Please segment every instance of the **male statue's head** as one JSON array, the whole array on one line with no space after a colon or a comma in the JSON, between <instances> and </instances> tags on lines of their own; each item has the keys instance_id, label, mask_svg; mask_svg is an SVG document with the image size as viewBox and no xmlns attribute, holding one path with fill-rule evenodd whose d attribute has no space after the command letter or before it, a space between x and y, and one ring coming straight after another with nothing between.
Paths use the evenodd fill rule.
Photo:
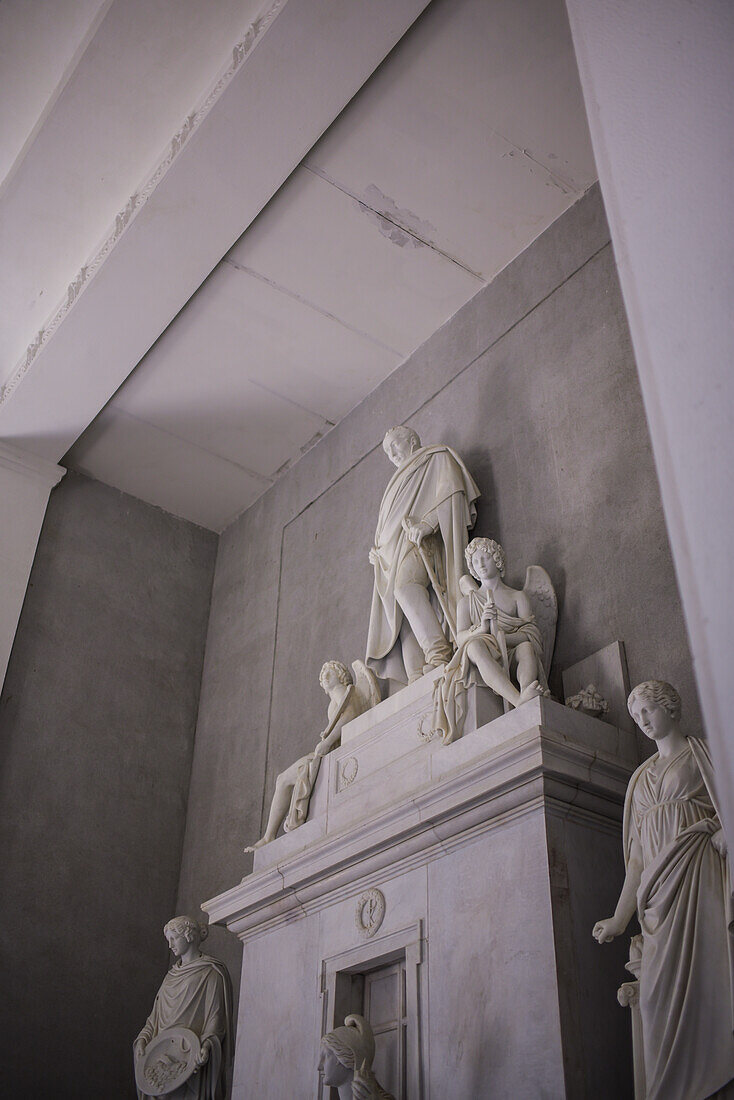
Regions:
<instances>
[{"instance_id":1,"label":"male statue's head","mask_svg":"<svg viewBox=\"0 0 734 1100\"><path fill-rule=\"evenodd\" d=\"M627 700L628 712L646 737L656 741L661 741L680 726L681 702L679 693L670 683L657 680L651 680L639 684L631 692Z\"/></svg>"},{"instance_id":2,"label":"male statue's head","mask_svg":"<svg viewBox=\"0 0 734 1100\"><path fill-rule=\"evenodd\" d=\"M322 1037L319 1067L323 1074L323 1084L337 1088L352 1082L355 1073L363 1069L370 1070L375 1052L375 1044L373 1032L367 1020L359 1015L354 1014L346 1017L344 1025Z\"/></svg>"},{"instance_id":3,"label":"male statue's head","mask_svg":"<svg viewBox=\"0 0 734 1100\"><path fill-rule=\"evenodd\" d=\"M501 577L505 575L506 559L504 551L500 544L491 538L477 537L470 541L465 550L465 558L469 571L474 578L480 582L490 575L497 573Z\"/></svg>"},{"instance_id":4,"label":"male statue's head","mask_svg":"<svg viewBox=\"0 0 734 1100\"><path fill-rule=\"evenodd\" d=\"M319 676L319 681L323 690L328 694L333 690L340 685L347 686L353 684L353 678L351 673L344 664L336 660L328 660L322 667Z\"/></svg>"},{"instance_id":5,"label":"male statue's head","mask_svg":"<svg viewBox=\"0 0 734 1100\"><path fill-rule=\"evenodd\" d=\"M196 951L208 934L208 927L191 916L183 915L169 920L164 927L164 934L174 955L179 958L185 954L193 944Z\"/></svg>"},{"instance_id":6,"label":"male statue's head","mask_svg":"<svg viewBox=\"0 0 734 1100\"><path fill-rule=\"evenodd\" d=\"M391 462L398 468L421 446L420 438L414 430L406 426L397 426L387 431L383 440L383 449Z\"/></svg>"}]
</instances>

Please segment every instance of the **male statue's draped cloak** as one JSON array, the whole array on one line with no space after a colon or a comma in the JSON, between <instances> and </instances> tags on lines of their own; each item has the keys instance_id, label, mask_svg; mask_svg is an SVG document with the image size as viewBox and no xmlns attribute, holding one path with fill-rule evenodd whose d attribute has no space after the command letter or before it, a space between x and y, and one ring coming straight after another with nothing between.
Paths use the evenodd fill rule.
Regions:
<instances>
[{"instance_id":1,"label":"male statue's draped cloak","mask_svg":"<svg viewBox=\"0 0 734 1100\"><path fill-rule=\"evenodd\" d=\"M174 964L166 975L155 999L152 1011L138 1037L145 1040L146 1045L162 1031L175 1026L185 1027L194 1032L202 1043L207 1039L211 1044L211 1052L208 1060L182 1087L169 1095L173 1100L212 1100L223 1100L225 1093L226 1067L229 1059L232 1034L232 993L229 975L224 965L213 957L203 955L185 965ZM146 1095L138 1090L138 1095L142 1100Z\"/></svg>"},{"instance_id":2,"label":"male statue's draped cloak","mask_svg":"<svg viewBox=\"0 0 734 1100\"><path fill-rule=\"evenodd\" d=\"M468 541L467 530L473 526L476 518L475 501L481 494L460 457L448 446L434 445L418 448L403 465L396 470L385 490L379 512L374 544L378 553L367 643L366 662L378 676L404 681L406 677L400 647L395 648L403 621L403 613L395 598L396 579L401 563L414 547L403 530L402 522L406 518L427 522L438 532L435 539L440 557L437 572L446 586L447 602L454 616L460 595L459 581L465 569L464 552Z\"/></svg>"},{"instance_id":3,"label":"male statue's draped cloak","mask_svg":"<svg viewBox=\"0 0 734 1100\"><path fill-rule=\"evenodd\" d=\"M643 936L640 982L640 997L647 1100L704 1100L712 1095L734 1097L734 1035L732 1031L732 970L731 899L728 863L714 848L710 840L720 827L715 797L713 770L705 743L689 737L687 747L667 761L655 753L634 772L626 793L623 829L625 861L629 861L634 837L640 846L644 865L637 897L639 920Z\"/></svg>"}]
</instances>

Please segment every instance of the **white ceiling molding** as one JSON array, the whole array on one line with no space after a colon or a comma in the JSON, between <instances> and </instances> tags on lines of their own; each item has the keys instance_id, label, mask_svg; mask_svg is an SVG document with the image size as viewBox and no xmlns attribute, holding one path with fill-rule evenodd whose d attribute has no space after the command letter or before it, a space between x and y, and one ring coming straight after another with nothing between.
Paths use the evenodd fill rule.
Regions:
<instances>
[{"instance_id":1,"label":"white ceiling molding","mask_svg":"<svg viewBox=\"0 0 734 1100\"><path fill-rule=\"evenodd\" d=\"M330 0L276 0L233 48L231 61L201 105L188 116L145 184L131 196L102 245L71 281L66 297L32 342L4 390L0 411L0 437L56 462L113 394L187 300L421 12L428 0L375 0L367 6L356 0L335 6Z\"/></svg>"},{"instance_id":2,"label":"white ceiling molding","mask_svg":"<svg viewBox=\"0 0 734 1100\"><path fill-rule=\"evenodd\" d=\"M48 488L52 488L59 483L66 473L66 469L58 465L39 458L18 448L0 443L0 469L7 470L15 474L37 481Z\"/></svg>"},{"instance_id":3,"label":"white ceiling molding","mask_svg":"<svg viewBox=\"0 0 734 1100\"><path fill-rule=\"evenodd\" d=\"M231 61L200 104L189 113L180 129L174 134L152 173L130 197L122 210L118 212L102 245L80 269L69 285L66 296L54 313L29 344L24 357L0 391L0 406L8 399L31 365L39 352L60 325L85 288L159 184L187 141L198 127L221 95L241 65L288 0L274 0L262 15L249 25L243 38L233 48Z\"/></svg>"}]
</instances>

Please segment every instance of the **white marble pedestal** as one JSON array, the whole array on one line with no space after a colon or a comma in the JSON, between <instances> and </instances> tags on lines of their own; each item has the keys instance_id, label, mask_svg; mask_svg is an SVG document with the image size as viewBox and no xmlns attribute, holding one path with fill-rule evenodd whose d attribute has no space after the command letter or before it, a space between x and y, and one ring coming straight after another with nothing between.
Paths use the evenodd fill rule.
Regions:
<instances>
[{"instance_id":1,"label":"white marble pedestal","mask_svg":"<svg viewBox=\"0 0 734 1100\"><path fill-rule=\"evenodd\" d=\"M409 1100L463 1100L573 1097L617 1100L633 1094L628 1018L613 998L629 945L625 937L601 950L590 935L594 920L613 909L623 876L620 833L621 810L627 780L638 759L633 735L542 698L503 715L492 693L474 689L465 735L448 747L430 737L432 673L344 727L343 744L324 760L307 824L256 852L254 870L239 885L202 905L213 922L225 924L244 944L233 1092L233 1100L321 1100L328 1095L317 1075L319 1037L358 1007L371 972L396 965L401 973L399 1066L390 1069Z\"/></svg>"}]
</instances>

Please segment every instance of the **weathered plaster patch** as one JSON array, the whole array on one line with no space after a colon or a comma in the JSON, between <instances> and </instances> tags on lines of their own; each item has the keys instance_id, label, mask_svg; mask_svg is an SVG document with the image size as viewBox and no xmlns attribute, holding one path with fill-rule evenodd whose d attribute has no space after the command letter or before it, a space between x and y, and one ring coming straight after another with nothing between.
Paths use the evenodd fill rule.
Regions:
<instances>
[{"instance_id":1,"label":"weathered plaster patch","mask_svg":"<svg viewBox=\"0 0 734 1100\"><path fill-rule=\"evenodd\" d=\"M296 463L301 457L321 440L324 436L334 425L332 421L325 421L325 427L316 431L312 437L300 448L298 454L287 459L272 475L272 479L276 480Z\"/></svg>"},{"instance_id":2,"label":"weathered plaster patch","mask_svg":"<svg viewBox=\"0 0 734 1100\"><path fill-rule=\"evenodd\" d=\"M397 246L414 248L431 246L431 236L435 231L435 227L429 222L421 219L407 208L399 207L393 199L385 194L373 183L364 188L364 201L355 198L356 204L377 226L380 233Z\"/></svg>"},{"instance_id":3,"label":"weathered plaster patch","mask_svg":"<svg viewBox=\"0 0 734 1100\"><path fill-rule=\"evenodd\" d=\"M315 165L310 165L303 162L303 167L353 200L357 208L378 224L379 231L394 243L401 247L408 245L413 248L424 246L456 265L481 282L486 281L481 273L474 271L460 260L439 247L429 236L437 230L430 223L419 218L410 211L399 207L390 197L385 195L374 185L368 185L360 198L345 185L337 181L322 169ZM369 205L368 197L383 209L375 209Z\"/></svg>"},{"instance_id":4,"label":"weathered plaster patch","mask_svg":"<svg viewBox=\"0 0 734 1100\"><path fill-rule=\"evenodd\" d=\"M545 185L557 187L564 195L576 190L572 182L564 179L559 173L551 170L545 165L534 157L531 151L525 148L513 147L501 155L521 158L534 167L530 167L530 172L534 173L534 168L539 168L546 176ZM552 153L548 155L549 159L559 159Z\"/></svg>"}]
</instances>

